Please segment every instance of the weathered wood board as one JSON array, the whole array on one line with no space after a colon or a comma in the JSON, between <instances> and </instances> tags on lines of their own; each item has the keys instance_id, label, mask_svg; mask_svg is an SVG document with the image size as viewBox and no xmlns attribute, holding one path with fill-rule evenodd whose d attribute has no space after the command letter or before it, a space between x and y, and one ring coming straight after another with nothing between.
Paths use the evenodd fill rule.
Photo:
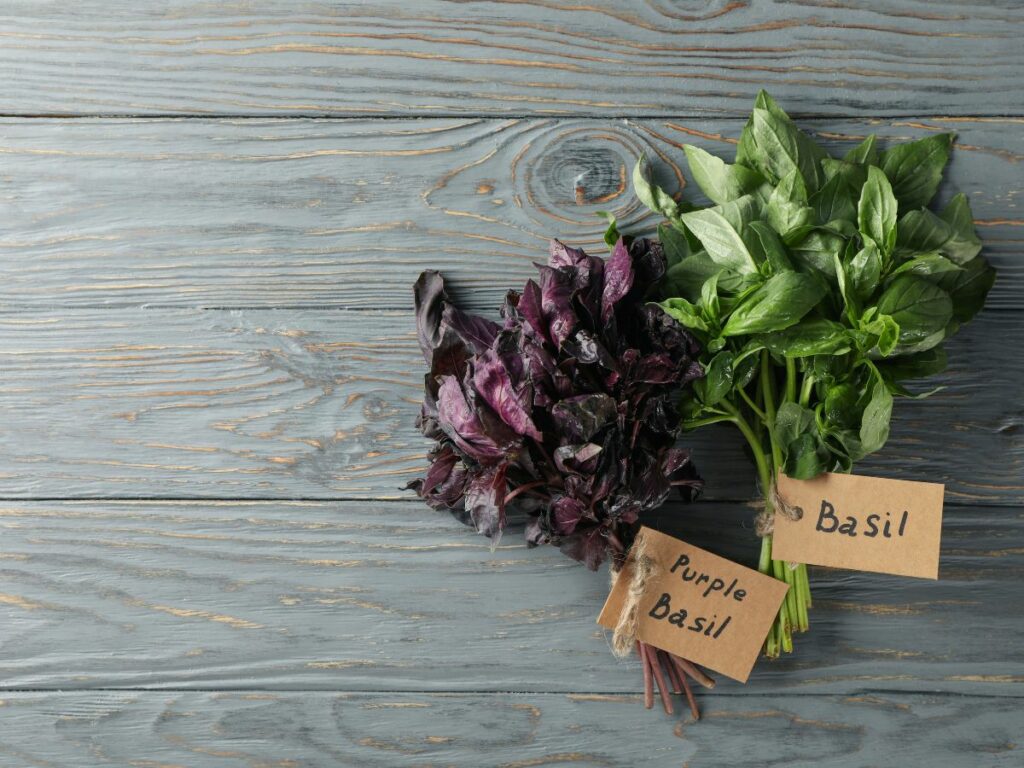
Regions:
<instances>
[{"instance_id":1,"label":"weathered wood board","mask_svg":"<svg viewBox=\"0 0 1024 768\"><path fill-rule=\"evenodd\" d=\"M1024 17L1019 3L936 3L925 0L795 1L653 0L649 2L530 0L478 3L429 0L356 3L269 0L253 3L150 2L99 0L59 3L6 0L0 4L0 65L6 75L0 108L6 114L272 114L283 115L576 114L621 115L743 113L760 87L767 87L797 112L888 115L1021 115L1024 101L1020 75L1024 52L1019 44Z\"/></svg>"},{"instance_id":2,"label":"weathered wood board","mask_svg":"<svg viewBox=\"0 0 1024 768\"><path fill-rule=\"evenodd\" d=\"M672 191L691 178L679 145L691 142L731 159L743 122L736 119L594 120L502 120L434 119L410 121L234 120L0 120L0 217L8 224L0 237L5 279L0 284L0 307L114 306L409 308L411 283L427 267L444 270L472 307L497 308L505 292L535 273L532 263L546 258L547 239L555 236L603 253L601 209L614 212L627 232L650 232L657 220L637 203L628 177L641 152L655 161L659 181ZM1018 196L1024 153L1024 119L802 120L834 153L843 153L870 132L888 141L903 141L941 131L958 131L959 138L939 200L961 191L969 195L988 257L1000 271L990 307L1024 309L1024 220ZM683 194L700 200L695 186Z\"/></svg>"},{"instance_id":3,"label":"weathered wood board","mask_svg":"<svg viewBox=\"0 0 1024 768\"><path fill-rule=\"evenodd\" d=\"M636 659L616 662L595 619L607 593L607 572L592 573L551 547L527 549L520 530L510 529L492 553L487 542L447 515L409 502L2 502L0 514L0 689L193 689L632 693L639 689ZM1013 591L1024 575L1022 508L953 507L947 510L939 582L814 568L812 634L797 639L797 654L775 662L760 661L747 687L722 678L713 696L942 690L961 694L1022 695L1024 652L1018 633L1024 610ZM648 521L662 530L754 566L759 545L751 527L752 510L739 504L668 505Z\"/></svg>"},{"instance_id":4,"label":"weathered wood board","mask_svg":"<svg viewBox=\"0 0 1024 768\"><path fill-rule=\"evenodd\" d=\"M528 694L479 695L280 693L80 692L7 695L0 707L0 766L89 766L93 768L136 768L140 766L210 766L214 768L250 768L254 766L301 766L305 768L422 768L426 766L498 766L502 768L632 768L639 766L846 768L850 766L929 766L933 768L1007 768L1020 764L1020 700L926 694L892 694L849 696L704 696L705 715L700 724L643 709L639 696ZM756 754L744 734L759 733Z\"/></svg>"},{"instance_id":5,"label":"weathered wood board","mask_svg":"<svg viewBox=\"0 0 1024 768\"><path fill-rule=\"evenodd\" d=\"M423 367L411 312L133 309L0 313L0 497L407 498L401 487L425 468L426 443L413 425L422 395ZM950 502L1024 504L1024 410L1017 394L1024 375L1024 357L1005 353L1024 342L1024 312L986 312L948 343L951 369L931 382L947 389L923 401L901 400L895 410L892 436L882 452L857 466L861 472L947 482ZM708 482L707 498L748 500L756 495L751 467L733 430L722 427L686 437Z\"/></svg>"},{"instance_id":6,"label":"weathered wood board","mask_svg":"<svg viewBox=\"0 0 1024 768\"><path fill-rule=\"evenodd\" d=\"M0 520L0 768L226 766L835 766L1019 766L1022 757L1024 514L1024 222L1019 201L1024 150L1024 10L1019 3L936 3L923 0L729 0L410 2L42 2L0 1ZM725 157L759 88L765 87L831 150L842 151L870 131L895 141L953 129L960 137L939 199L966 191L998 280L985 313L950 344L951 368L930 400L898 403L891 442L858 471L948 483L940 581L813 569L812 630L789 659L760 664L748 687L725 680L702 698L703 723L642 709L636 660L614 662L595 621L608 575L590 573L550 548L527 549L515 528L494 549L443 513L430 511L399 488L422 469L425 444L413 427L422 377L408 288L421 268L441 268L466 306L488 310L531 273L551 235L601 251L599 210L611 210L630 232L650 232L656 222L633 199L628 174L639 153L653 158L659 182L677 192L689 177L679 145L689 141ZM665 506L648 523L749 563L759 547L750 527L753 474L735 437L723 427L690 439L708 482L707 503Z\"/></svg>"}]
</instances>

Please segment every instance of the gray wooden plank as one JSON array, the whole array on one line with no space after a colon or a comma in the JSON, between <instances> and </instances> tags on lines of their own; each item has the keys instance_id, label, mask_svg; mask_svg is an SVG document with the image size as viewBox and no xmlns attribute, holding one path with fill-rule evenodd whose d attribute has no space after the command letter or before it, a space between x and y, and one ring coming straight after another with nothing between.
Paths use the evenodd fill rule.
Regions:
<instances>
[{"instance_id":1,"label":"gray wooden plank","mask_svg":"<svg viewBox=\"0 0 1024 768\"><path fill-rule=\"evenodd\" d=\"M534 273L532 262L545 258L547 239L554 236L603 252L598 210L611 210L633 232L650 231L656 222L637 204L627 178L641 151L658 161L659 180L672 190L688 175L678 144L690 141L730 158L743 121L735 119L597 120L239 121L9 120L0 120L0 214L6 223L0 242L4 278L0 288L0 306L215 306L407 308L411 284L420 270L431 266L448 272L471 306L496 308L504 292ZM958 130L960 138L941 197L961 191L969 193L989 257L1001 272L990 301L995 308L1024 308L1024 221L1019 208L1024 137L1021 120L830 120L805 121L833 151L843 152L870 131L890 140L904 140L940 130Z\"/></svg>"},{"instance_id":2,"label":"gray wooden plank","mask_svg":"<svg viewBox=\"0 0 1024 768\"><path fill-rule=\"evenodd\" d=\"M841 4L809 0L756 2L624 2L620 0L528 2L446 3L439 0L364 3L310 2L298 7L284 0L237 4L92 0L70 4L7 0L0 5L0 66L6 74L0 111L21 114L138 114L142 113L375 115L484 114L616 114L741 113L760 87L767 87L801 112L834 114L1022 114L1022 12L1018 3L933 4L924 0L866 0Z\"/></svg>"},{"instance_id":3,"label":"gray wooden plank","mask_svg":"<svg viewBox=\"0 0 1024 768\"><path fill-rule=\"evenodd\" d=\"M842 768L849 766L929 765L938 768L996 768L1020 764L1020 700L910 694L844 697L783 697L766 695L741 699L704 695L705 718L698 724L644 710L638 696L359 694L264 694L95 692L52 694L20 693L5 697L0 713L0 767L135 768L140 765L215 767L287 766L353 768L456 766L623 768L654 766Z\"/></svg>"},{"instance_id":4,"label":"gray wooden plank","mask_svg":"<svg viewBox=\"0 0 1024 768\"><path fill-rule=\"evenodd\" d=\"M400 498L409 498L400 488L424 469L426 444L414 426L425 368L417 346L412 312L293 310L63 309L0 313L0 497ZM983 314L949 343L951 370L932 381L948 388L925 401L899 401L889 442L883 451L858 466L861 472L946 482L950 501L992 504L1024 504L1024 415L1018 395L1024 360L1008 351L1019 348L1024 334L1024 312L991 312ZM702 430L686 437L707 480L709 499L748 499L754 497L753 472L732 429Z\"/></svg>"},{"instance_id":5,"label":"gray wooden plank","mask_svg":"<svg viewBox=\"0 0 1024 768\"><path fill-rule=\"evenodd\" d=\"M607 593L607 573L592 573L551 547L526 549L520 530L508 530L496 550L448 515L415 503L317 502L2 502L0 518L0 690L111 688L178 689L634 693L640 681L636 660L616 661L595 619ZM939 582L813 568L812 632L798 638L793 657L759 664L747 686L721 679L714 695L853 694L884 690L1020 696L1024 653L1018 638L1024 607L1014 596L1024 572L1023 508L947 508ZM750 527L752 511L740 504L709 503L665 508L647 522L681 538L752 566L760 546Z\"/></svg>"}]
</instances>

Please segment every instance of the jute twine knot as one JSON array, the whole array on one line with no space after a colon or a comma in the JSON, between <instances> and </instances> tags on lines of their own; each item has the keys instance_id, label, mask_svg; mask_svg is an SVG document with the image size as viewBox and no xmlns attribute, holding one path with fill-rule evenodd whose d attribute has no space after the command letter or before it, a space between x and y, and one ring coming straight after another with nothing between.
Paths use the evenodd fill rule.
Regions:
<instances>
[{"instance_id":1,"label":"jute twine knot","mask_svg":"<svg viewBox=\"0 0 1024 768\"><path fill-rule=\"evenodd\" d=\"M646 554L646 540L640 535L631 548L623 569L628 565L632 567L632 575L620 616L613 633L611 644L614 655L621 658L627 657L636 646L640 602L648 583L655 575L657 568L656 561ZM611 584L613 589L621 572L611 570Z\"/></svg>"},{"instance_id":2,"label":"jute twine knot","mask_svg":"<svg viewBox=\"0 0 1024 768\"><path fill-rule=\"evenodd\" d=\"M772 534L774 529L775 514L781 514L791 520L796 521L801 519L803 515L802 507L791 505L780 495L776 484L772 484L768 495L768 499L763 510L755 517L754 521L756 534L761 538Z\"/></svg>"}]
</instances>

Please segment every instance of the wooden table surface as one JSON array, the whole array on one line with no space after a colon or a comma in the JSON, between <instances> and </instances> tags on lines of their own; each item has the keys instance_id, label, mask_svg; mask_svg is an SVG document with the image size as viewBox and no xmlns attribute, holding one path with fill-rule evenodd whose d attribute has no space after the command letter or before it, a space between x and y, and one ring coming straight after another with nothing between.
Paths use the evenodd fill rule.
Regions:
<instances>
[{"instance_id":1,"label":"wooden table surface","mask_svg":"<svg viewBox=\"0 0 1024 768\"><path fill-rule=\"evenodd\" d=\"M370 2L0 1L0 636L0 767L587 766L1018 766L1024 763L1024 399L1024 46L1021 2L689 0L551 0ZM512 531L497 549L399 489L424 466L425 444L414 428L422 371L412 323L410 285L421 268L442 268L465 303L486 310L531 272L551 235L601 251L597 210L611 210L634 232L657 223L637 206L626 178L638 152L656 157L658 178L673 189L683 183L682 142L727 155L761 86L829 146L841 150L870 132L895 141L953 129L960 136L941 196L967 192L998 279L987 310L952 341L944 391L924 402L899 401L890 444L861 471L948 484L940 582L815 569L812 627L789 659L760 663L748 686L725 682L703 697L701 723L642 709L636 661L615 661L594 623L607 583L550 548L528 550ZM690 440L709 483L706 503L659 513L664 528L749 562L759 546L750 528L753 472L730 432L710 430Z\"/></svg>"}]
</instances>

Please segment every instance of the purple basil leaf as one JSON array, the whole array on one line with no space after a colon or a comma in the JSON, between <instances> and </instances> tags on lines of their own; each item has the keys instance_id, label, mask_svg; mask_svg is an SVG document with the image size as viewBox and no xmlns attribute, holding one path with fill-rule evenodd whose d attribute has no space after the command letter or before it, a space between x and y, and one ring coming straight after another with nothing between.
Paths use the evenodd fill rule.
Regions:
<instances>
[{"instance_id":1,"label":"purple basil leaf","mask_svg":"<svg viewBox=\"0 0 1024 768\"><path fill-rule=\"evenodd\" d=\"M485 429L477 409L471 407L461 384L454 376L443 376L441 380L438 397L438 425L460 451L479 462L492 463L506 454L503 448Z\"/></svg>"},{"instance_id":2,"label":"purple basil leaf","mask_svg":"<svg viewBox=\"0 0 1024 768\"><path fill-rule=\"evenodd\" d=\"M465 510L477 531L493 540L495 544L505 526L505 498L508 489L505 477L507 467L506 463L485 468L474 476L467 485L465 492Z\"/></svg>"},{"instance_id":3,"label":"purple basil leaf","mask_svg":"<svg viewBox=\"0 0 1024 768\"><path fill-rule=\"evenodd\" d=\"M605 558L607 547L607 543L601 529L597 527L593 527L573 535L563 540L560 545L560 550L570 557L585 564L590 570L596 571Z\"/></svg>"},{"instance_id":4,"label":"purple basil leaf","mask_svg":"<svg viewBox=\"0 0 1024 768\"><path fill-rule=\"evenodd\" d=\"M550 541L550 535L544 530L539 517L532 517L526 525L524 530L524 534L528 547L533 547L549 543Z\"/></svg>"},{"instance_id":5,"label":"purple basil leaf","mask_svg":"<svg viewBox=\"0 0 1024 768\"><path fill-rule=\"evenodd\" d=\"M566 496L556 496L551 503L550 510L552 527L558 536L568 536L574 532L577 525L587 512L586 506L576 499Z\"/></svg>"},{"instance_id":6,"label":"purple basil leaf","mask_svg":"<svg viewBox=\"0 0 1024 768\"><path fill-rule=\"evenodd\" d=\"M478 358L473 373L473 385L475 390L491 407L503 421L517 433L539 441L544 439L530 417L530 409L532 405L532 392L527 387L523 392L517 389L505 364L493 350L488 350Z\"/></svg>"},{"instance_id":7,"label":"purple basil leaf","mask_svg":"<svg viewBox=\"0 0 1024 768\"><path fill-rule=\"evenodd\" d=\"M581 444L559 446L554 453L555 466L563 473L590 474L597 465L597 460L602 450L601 446L594 443L585 443Z\"/></svg>"},{"instance_id":8,"label":"purple basil leaf","mask_svg":"<svg viewBox=\"0 0 1024 768\"><path fill-rule=\"evenodd\" d=\"M498 333L500 328L497 324L483 317L471 315L460 310L449 303L444 308L442 317L444 324L462 339L475 354L479 354L490 347Z\"/></svg>"},{"instance_id":9,"label":"purple basil leaf","mask_svg":"<svg viewBox=\"0 0 1024 768\"><path fill-rule=\"evenodd\" d=\"M581 395L565 399L555 404L551 409L551 415L557 431L573 442L589 441L596 433L615 421L617 415L616 404L612 398L602 393Z\"/></svg>"},{"instance_id":10,"label":"purple basil leaf","mask_svg":"<svg viewBox=\"0 0 1024 768\"><path fill-rule=\"evenodd\" d=\"M414 286L414 301L419 344L425 360L430 363L433 349L438 345L442 336L441 326L444 307L448 301L442 276L436 271L429 270L421 273Z\"/></svg>"},{"instance_id":11,"label":"purple basil leaf","mask_svg":"<svg viewBox=\"0 0 1024 768\"><path fill-rule=\"evenodd\" d=\"M570 336L578 323L578 319L572 307L572 295L573 289L571 272L539 266L540 276L541 306L547 325L549 339L558 347Z\"/></svg>"},{"instance_id":12,"label":"purple basil leaf","mask_svg":"<svg viewBox=\"0 0 1024 768\"><path fill-rule=\"evenodd\" d=\"M604 284L601 302L601 322L608 323L614 313L616 304L628 294L633 285L634 277L632 256L621 237L614 247L605 272Z\"/></svg>"}]
</instances>

